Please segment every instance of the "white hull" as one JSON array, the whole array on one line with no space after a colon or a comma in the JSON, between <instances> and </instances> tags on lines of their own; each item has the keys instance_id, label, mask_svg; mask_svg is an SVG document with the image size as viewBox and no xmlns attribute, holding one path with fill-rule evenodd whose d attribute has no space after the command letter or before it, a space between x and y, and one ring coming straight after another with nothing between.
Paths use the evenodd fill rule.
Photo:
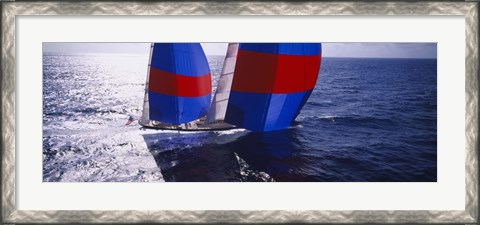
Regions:
<instances>
[{"instance_id":1,"label":"white hull","mask_svg":"<svg viewBox=\"0 0 480 225\"><path fill-rule=\"evenodd\" d=\"M198 120L183 124L179 124L179 125L163 123L151 121L150 123L146 124L139 123L144 127L153 129L166 130L190 131L205 131L224 130L236 129L236 126L226 123L222 122L210 123L204 123L205 119L200 119L202 120Z\"/></svg>"}]
</instances>

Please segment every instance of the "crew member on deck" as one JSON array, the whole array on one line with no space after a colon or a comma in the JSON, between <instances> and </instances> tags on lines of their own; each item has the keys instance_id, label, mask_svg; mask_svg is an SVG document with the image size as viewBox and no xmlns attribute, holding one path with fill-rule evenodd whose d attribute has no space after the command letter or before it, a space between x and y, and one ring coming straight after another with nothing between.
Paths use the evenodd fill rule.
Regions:
<instances>
[{"instance_id":1,"label":"crew member on deck","mask_svg":"<svg viewBox=\"0 0 480 225\"><path fill-rule=\"evenodd\" d=\"M133 115L129 115L128 121L127 121L125 125L129 125L134 121L138 119Z\"/></svg>"}]
</instances>

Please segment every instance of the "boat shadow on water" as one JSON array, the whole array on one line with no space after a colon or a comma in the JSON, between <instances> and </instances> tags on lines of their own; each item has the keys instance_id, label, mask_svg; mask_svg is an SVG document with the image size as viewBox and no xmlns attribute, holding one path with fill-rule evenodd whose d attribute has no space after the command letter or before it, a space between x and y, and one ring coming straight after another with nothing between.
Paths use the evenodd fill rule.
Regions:
<instances>
[{"instance_id":1,"label":"boat shadow on water","mask_svg":"<svg viewBox=\"0 0 480 225\"><path fill-rule=\"evenodd\" d=\"M299 174L291 174L292 171L297 171L296 167L301 166L304 162L295 159L296 152L305 150L299 145L298 135L295 128L285 130L261 133L244 131L231 133L213 132L179 132L144 134L143 137L149 150L161 171L165 181L186 182L259 182L282 180L295 181Z\"/></svg>"}]
</instances>

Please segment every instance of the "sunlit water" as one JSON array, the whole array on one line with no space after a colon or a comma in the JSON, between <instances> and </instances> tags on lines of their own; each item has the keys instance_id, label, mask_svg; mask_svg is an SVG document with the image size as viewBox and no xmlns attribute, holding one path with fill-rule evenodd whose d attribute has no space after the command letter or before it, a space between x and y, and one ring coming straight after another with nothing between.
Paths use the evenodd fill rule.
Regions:
<instances>
[{"instance_id":1,"label":"sunlit water","mask_svg":"<svg viewBox=\"0 0 480 225\"><path fill-rule=\"evenodd\" d=\"M150 182L163 181L436 181L437 142L436 137L436 60L422 59L354 59L324 58L316 87L307 103L291 128L285 130L265 133L253 133L241 129L211 132L188 132L145 130L136 123L125 127L128 116L141 114L148 59L148 55L114 55L100 54L80 55L50 54L46 53L43 58L44 71L43 96L43 181L84 182L115 181L119 182L144 181ZM223 63L223 56L208 56L213 76L214 88Z\"/></svg>"}]
</instances>

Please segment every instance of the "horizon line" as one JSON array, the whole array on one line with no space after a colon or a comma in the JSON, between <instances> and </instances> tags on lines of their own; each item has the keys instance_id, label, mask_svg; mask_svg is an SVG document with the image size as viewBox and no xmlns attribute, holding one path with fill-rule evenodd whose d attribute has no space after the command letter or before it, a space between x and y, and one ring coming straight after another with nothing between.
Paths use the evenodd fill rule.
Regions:
<instances>
[{"instance_id":1,"label":"horizon line","mask_svg":"<svg viewBox=\"0 0 480 225\"><path fill-rule=\"evenodd\" d=\"M368 56L368 57L348 56L323 56L320 58L348 58L357 59L355 58L362 59L437 59L438 57L429 58L427 57L415 58L417 57L372 57ZM42 54L73 54L71 55L80 54L100 54L117 55L115 54L122 55L145 55L145 53L133 53L135 52L127 53L118 53L98 52L69 52L49 51L45 51L47 52L42 52ZM208 56L225 56L225 54L208 54L210 55L205 55Z\"/></svg>"}]
</instances>

